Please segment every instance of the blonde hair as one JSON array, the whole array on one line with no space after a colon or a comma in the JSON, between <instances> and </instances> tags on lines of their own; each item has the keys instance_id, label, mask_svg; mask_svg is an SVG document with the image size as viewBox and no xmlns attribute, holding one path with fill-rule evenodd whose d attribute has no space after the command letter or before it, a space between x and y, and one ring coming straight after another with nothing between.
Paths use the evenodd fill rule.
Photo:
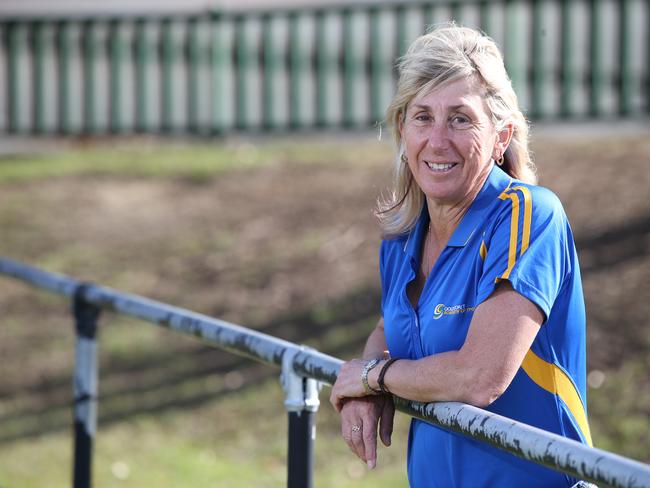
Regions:
<instances>
[{"instance_id":1,"label":"blonde hair","mask_svg":"<svg viewBox=\"0 0 650 488\"><path fill-rule=\"evenodd\" d=\"M425 200L425 196L413 179L410 169L403 159L403 147L399 127L404 118L408 105L414 97L423 92L428 92L446 82L472 77L485 89L485 101L495 128L500 132L508 123L513 125L513 135L509 146L504 155L503 170L513 177L528 183L536 183L536 172L528 148L528 124L518 105L517 97L505 69L501 53L492 39L476 30L446 23L413 41L406 54L398 62L399 77L396 94L387 110L386 120L393 132L397 150L393 188L387 198L379 199L376 213L385 236L396 236L409 231L415 225Z\"/></svg>"}]
</instances>

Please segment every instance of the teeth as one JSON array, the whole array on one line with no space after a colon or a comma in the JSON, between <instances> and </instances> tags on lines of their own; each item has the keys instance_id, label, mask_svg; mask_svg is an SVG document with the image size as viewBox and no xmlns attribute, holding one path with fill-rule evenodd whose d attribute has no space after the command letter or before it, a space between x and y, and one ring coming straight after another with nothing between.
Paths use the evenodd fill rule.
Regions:
<instances>
[{"instance_id":1,"label":"teeth","mask_svg":"<svg viewBox=\"0 0 650 488\"><path fill-rule=\"evenodd\" d=\"M426 162L429 167L433 170L440 171L448 170L455 166L455 163L443 163L437 164L439 163L434 163Z\"/></svg>"}]
</instances>

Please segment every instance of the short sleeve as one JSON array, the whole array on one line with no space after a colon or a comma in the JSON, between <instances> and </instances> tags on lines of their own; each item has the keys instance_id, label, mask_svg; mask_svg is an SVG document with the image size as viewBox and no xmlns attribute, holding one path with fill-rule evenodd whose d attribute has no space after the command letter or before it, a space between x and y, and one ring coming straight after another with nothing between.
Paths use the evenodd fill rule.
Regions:
<instances>
[{"instance_id":1,"label":"short sleeve","mask_svg":"<svg viewBox=\"0 0 650 488\"><path fill-rule=\"evenodd\" d=\"M501 281L508 280L516 291L536 304L548 318L552 307L571 269L570 255L572 242L566 216L559 200L551 191L544 188L524 185L515 185L502 193L499 197L502 201L494 225L484 239L487 249L482 272L477 289L477 305L487 299Z\"/></svg>"}]
</instances>

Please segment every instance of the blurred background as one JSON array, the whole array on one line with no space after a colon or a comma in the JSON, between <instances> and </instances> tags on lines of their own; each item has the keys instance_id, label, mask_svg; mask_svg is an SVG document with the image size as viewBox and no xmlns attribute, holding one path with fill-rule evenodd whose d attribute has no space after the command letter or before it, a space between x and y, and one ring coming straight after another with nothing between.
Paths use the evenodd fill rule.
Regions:
<instances>
[{"instance_id":1,"label":"blurred background","mask_svg":"<svg viewBox=\"0 0 650 488\"><path fill-rule=\"evenodd\" d=\"M395 59L427 26L448 20L483 29L497 41L525 112L532 123L532 145L541 183L556 192L564 203L579 249L588 313L588 410L596 446L650 463L650 201L650 6L643 0L547 0L391 2L283 1L61 0L0 0L0 255L238 323L347 359L358 354L379 313L378 245L381 239L371 209L390 181L392 146L382 116L396 86ZM104 312L100 320L100 399L94 470L96 486L284 486L286 477L286 416L277 371L205 346L196 340ZM69 486L72 472L71 395L74 331L68 302L0 276L0 487ZM318 414L315 486L406 486L405 461L407 418L399 413L392 447L380 451L377 471L370 472L347 451L330 405L323 404Z\"/></svg>"}]
</instances>

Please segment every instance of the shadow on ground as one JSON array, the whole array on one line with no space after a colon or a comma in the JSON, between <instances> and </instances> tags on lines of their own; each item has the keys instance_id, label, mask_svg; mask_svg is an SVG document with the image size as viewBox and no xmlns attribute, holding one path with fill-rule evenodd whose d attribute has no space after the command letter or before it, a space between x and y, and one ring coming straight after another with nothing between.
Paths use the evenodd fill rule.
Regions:
<instances>
[{"instance_id":1,"label":"shadow on ground","mask_svg":"<svg viewBox=\"0 0 650 488\"><path fill-rule=\"evenodd\" d=\"M173 349L151 349L141 352L138 356L125 359L102 357L100 369L99 423L104 426L143 413L151 414L173 409L192 408L214 399L241 392L279 374L279 370L216 349L198 342ZM256 327L262 332L301 344L307 344L329 354L344 358L358 354L378 314L380 297L378 289L364 288L340 299L290 315L277 317ZM71 424L71 371L70 374L12 388L0 387L0 400L13 402L0 415L0 444L69 429ZM590 275L650 256L650 216L611 227L597 234L577 236L577 241L584 279L588 280ZM637 327L627 327L618 333L627 335L623 341L629 354L635 353L629 344L638 344L637 352L643 354L644 346L635 340L642 323ZM609 320L594 305L589 312L593 320Z\"/></svg>"},{"instance_id":2,"label":"shadow on ground","mask_svg":"<svg viewBox=\"0 0 650 488\"><path fill-rule=\"evenodd\" d=\"M597 270L601 271L639 257L650 255L650 214L610 227L604 232L594 235L580 236L575 240L579 252L582 274Z\"/></svg>"},{"instance_id":3,"label":"shadow on ground","mask_svg":"<svg viewBox=\"0 0 650 488\"><path fill-rule=\"evenodd\" d=\"M101 427L144 413L151 414L173 409L190 409L209 401L243 391L271 378L279 377L279 369L249 360L198 342L188 345L186 340L177 350L167 348L142 351L137 356L124 359L101 356L99 387L99 423ZM364 289L342 299L291 315L278 317L256 328L261 332L300 344L307 344L329 354L339 357L349 357L359 353L377 315L379 297L378 290ZM55 377L16 388L0 388L0 402L11 401L15 407L5 408L0 415L0 444L70 429L72 416L72 370L69 375ZM138 326L151 326L142 322ZM345 337L343 343L338 337ZM101 351L101 334L99 345Z\"/></svg>"}]
</instances>

